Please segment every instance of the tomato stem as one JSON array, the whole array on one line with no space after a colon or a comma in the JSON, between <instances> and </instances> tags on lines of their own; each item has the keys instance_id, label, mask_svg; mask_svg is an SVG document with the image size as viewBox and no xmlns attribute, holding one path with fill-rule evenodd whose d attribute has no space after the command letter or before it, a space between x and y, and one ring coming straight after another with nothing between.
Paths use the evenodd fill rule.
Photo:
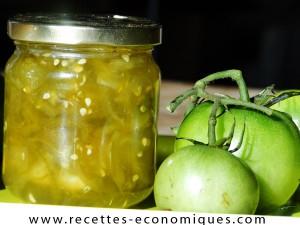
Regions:
<instances>
[{"instance_id":1,"label":"tomato stem","mask_svg":"<svg viewBox=\"0 0 300 225\"><path fill-rule=\"evenodd\" d=\"M273 112L273 110L269 108L249 102L245 102L240 100L228 97L221 97L210 94L204 93L200 95L207 100L209 100L215 102L217 99L222 105L226 106L230 105L241 106L259 111L271 116Z\"/></svg>"},{"instance_id":2,"label":"tomato stem","mask_svg":"<svg viewBox=\"0 0 300 225\"><path fill-rule=\"evenodd\" d=\"M250 102L248 90L244 81L241 71L237 70L226 70L209 75L201 80L197 81L193 88L189 89L182 94L177 97L169 104L167 108L170 112L174 112L179 105L187 98L191 98L195 99L195 97L206 100L214 102L219 101L219 103L225 106L230 105L241 106L252 109L260 111L268 115L272 115L273 110L269 108ZM230 78L236 81L239 87L240 93L240 100L227 96L219 96L206 92L206 86L211 82L218 79L222 79L223 78Z\"/></svg>"},{"instance_id":3,"label":"tomato stem","mask_svg":"<svg viewBox=\"0 0 300 225\"><path fill-rule=\"evenodd\" d=\"M216 117L218 108L219 108L220 102L218 98L214 101L214 103L212 107L211 113L209 117L208 126L208 145L211 146L215 146L216 144L216 140L215 129L217 121Z\"/></svg>"},{"instance_id":4,"label":"tomato stem","mask_svg":"<svg viewBox=\"0 0 300 225\"><path fill-rule=\"evenodd\" d=\"M236 82L239 88L240 100L247 102L249 102L250 101L248 89L242 75L242 72L239 70L234 69L230 70L222 71L211 74L200 80L196 82L195 86L204 90L209 83L216 80L230 78Z\"/></svg>"},{"instance_id":5,"label":"tomato stem","mask_svg":"<svg viewBox=\"0 0 300 225\"><path fill-rule=\"evenodd\" d=\"M242 75L242 72L239 70L232 69L211 74L196 82L193 88L189 89L185 92L177 97L168 105L167 110L171 112L174 112L179 105L186 99L190 97L195 97L195 96L200 97L202 96L198 94L204 92L205 92L206 86L213 81L220 79L230 78L236 82L239 88L240 98L240 100L246 102L250 102L250 100L247 86L246 85Z\"/></svg>"},{"instance_id":6,"label":"tomato stem","mask_svg":"<svg viewBox=\"0 0 300 225\"><path fill-rule=\"evenodd\" d=\"M196 96L206 100L214 102L219 98L220 104L227 106L227 105L244 106L244 107L260 111L270 116L273 112L273 110L264 106L255 104L256 103L247 102L236 99L226 96L218 96L211 94L207 93L202 89L198 89L192 88L187 91L173 100L169 105L167 108L170 112L174 112L179 105L187 98L192 96Z\"/></svg>"},{"instance_id":7,"label":"tomato stem","mask_svg":"<svg viewBox=\"0 0 300 225\"><path fill-rule=\"evenodd\" d=\"M167 106L167 110L171 112L174 112L179 105L185 100L189 97L196 96L198 92L199 91L195 88L190 88L192 89L189 89L182 94L178 96Z\"/></svg>"}]
</instances>

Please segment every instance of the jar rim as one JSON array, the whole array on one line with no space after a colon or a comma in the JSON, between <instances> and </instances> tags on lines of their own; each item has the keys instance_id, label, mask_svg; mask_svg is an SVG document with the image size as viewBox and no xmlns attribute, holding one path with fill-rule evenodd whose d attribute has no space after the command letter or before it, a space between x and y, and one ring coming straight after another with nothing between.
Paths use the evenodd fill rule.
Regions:
<instances>
[{"instance_id":1,"label":"jar rim","mask_svg":"<svg viewBox=\"0 0 300 225\"><path fill-rule=\"evenodd\" d=\"M85 15L73 14L48 14L44 15L38 14L18 14L8 20L8 34L11 39L19 41L64 44L92 44L115 45L133 46L140 45L156 45L161 44L162 38L162 26L146 18L120 15L112 15L108 14L104 15L96 14Z\"/></svg>"}]
</instances>

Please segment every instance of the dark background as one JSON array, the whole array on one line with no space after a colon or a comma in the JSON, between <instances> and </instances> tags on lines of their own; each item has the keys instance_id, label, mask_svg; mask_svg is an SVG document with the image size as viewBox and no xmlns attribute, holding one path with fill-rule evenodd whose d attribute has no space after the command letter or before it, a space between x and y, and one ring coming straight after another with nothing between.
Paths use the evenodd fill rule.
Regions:
<instances>
[{"instance_id":1,"label":"dark background","mask_svg":"<svg viewBox=\"0 0 300 225\"><path fill-rule=\"evenodd\" d=\"M156 48L155 57L162 71L162 78L186 81L195 81L207 74L221 70L234 68L241 69L249 86L260 87L275 83L277 88L300 88L300 71L297 67L300 63L300 1L294 0L245 0L241 1L187 0L183 1L149 0L133 0L129 1L105 0L90 1L85 0L0 0L0 70L3 71L6 62L14 49L13 42L6 36L6 23L9 16L19 13L32 12L49 13L53 12L72 13L109 13L147 17L157 21L163 25L163 44ZM1 80L0 93L0 104L3 105L3 80ZM225 86L230 82L222 81Z\"/></svg>"}]
</instances>

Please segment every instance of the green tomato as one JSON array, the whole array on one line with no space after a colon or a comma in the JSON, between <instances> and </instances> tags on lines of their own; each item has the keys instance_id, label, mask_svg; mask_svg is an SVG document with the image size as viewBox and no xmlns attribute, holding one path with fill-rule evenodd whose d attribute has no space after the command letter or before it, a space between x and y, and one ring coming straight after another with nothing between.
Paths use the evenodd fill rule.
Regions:
<instances>
[{"instance_id":1,"label":"green tomato","mask_svg":"<svg viewBox=\"0 0 300 225\"><path fill-rule=\"evenodd\" d=\"M284 91L278 92L273 95L270 97L268 99L264 105L276 110L287 113L288 114L292 117L292 119L300 131L300 90L286 90ZM292 201L300 202L300 189L298 188L297 192L293 195Z\"/></svg>"},{"instance_id":2,"label":"green tomato","mask_svg":"<svg viewBox=\"0 0 300 225\"><path fill-rule=\"evenodd\" d=\"M299 130L300 130L300 90L286 90L274 93L273 87L271 86L272 87L268 87L264 90L258 95L253 98L254 102L282 112L284 112L288 114L292 117L293 122L295 123ZM298 188L297 192L293 195L292 200L292 202L300 202L300 189Z\"/></svg>"},{"instance_id":3,"label":"green tomato","mask_svg":"<svg viewBox=\"0 0 300 225\"><path fill-rule=\"evenodd\" d=\"M254 213L257 207L259 199L259 190L257 181L252 171L239 159L223 149L211 147L204 145L189 146L177 152L170 155L162 164L159 169L155 178L154 189L154 196L157 207L164 209L169 209L177 211L190 211L216 213L225 213L250 214Z\"/></svg>"},{"instance_id":4,"label":"green tomato","mask_svg":"<svg viewBox=\"0 0 300 225\"><path fill-rule=\"evenodd\" d=\"M275 110L272 116L268 116L262 113L257 111L239 107L231 107L229 110L218 116L216 128L216 136L217 140L229 138L233 127L235 128L230 143L229 149L239 148L233 154L242 159L254 172L257 178L260 188L260 196L259 209L262 211L268 211L285 204L295 191L299 183L300 175L300 140L299 133L295 125L288 116ZM189 113L180 126L177 135L177 139L175 143L175 151L179 150L185 146L194 144L186 139L192 139L204 143L208 143L208 122L212 104L208 102L200 104ZM226 110L221 108L220 112Z\"/></svg>"}]
</instances>

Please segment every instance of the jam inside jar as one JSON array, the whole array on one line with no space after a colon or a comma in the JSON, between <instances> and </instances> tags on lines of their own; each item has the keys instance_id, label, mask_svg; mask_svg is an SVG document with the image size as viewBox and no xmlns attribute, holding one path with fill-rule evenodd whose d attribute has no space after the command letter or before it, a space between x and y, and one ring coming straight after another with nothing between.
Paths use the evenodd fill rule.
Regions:
<instances>
[{"instance_id":1,"label":"jam inside jar","mask_svg":"<svg viewBox=\"0 0 300 225\"><path fill-rule=\"evenodd\" d=\"M143 200L151 193L155 174L155 146L157 131L156 124L160 78L160 71L152 56L153 46L160 41L158 37L140 44L141 40L135 40L137 44L132 44L132 37L136 37L136 31L133 35L130 29L120 43L118 38L113 36L112 44L102 43L102 36L96 35L93 41L91 37L79 36L79 43L70 43L64 40L60 44L54 36L54 43L38 34L29 37L16 32L20 25L35 24L34 16L24 21L24 15L21 21L17 19L11 20L10 36L15 40L16 50L6 65L5 76L4 156L3 165L3 177L6 188L26 202L36 203L105 207L129 207ZM31 32L46 32L45 28L50 24L39 23ZM136 30L150 33L159 30L159 25L143 30L144 27L135 27ZM75 23L67 23L59 26L68 26L68 34L79 26ZM105 23L115 34L121 26L118 21L116 27ZM108 32L102 27L92 27L94 32ZM125 27L133 21L126 19L121 24ZM110 20L118 20L124 17L110 17ZM100 18L92 18L98 22Z\"/></svg>"}]
</instances>

